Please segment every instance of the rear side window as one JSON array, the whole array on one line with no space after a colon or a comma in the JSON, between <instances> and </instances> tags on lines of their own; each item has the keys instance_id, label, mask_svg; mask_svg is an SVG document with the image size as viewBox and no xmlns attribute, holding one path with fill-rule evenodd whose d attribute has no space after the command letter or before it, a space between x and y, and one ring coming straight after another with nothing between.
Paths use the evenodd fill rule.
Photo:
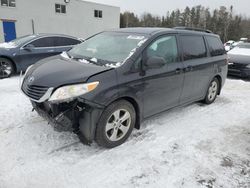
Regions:
<instances>
[{"instance_id":1,"label":"rear side window","mask_svg":"<svg viewBox=\"0 0 250 188\"><path fill-rule=\"evenodd\" d=\"M208 36L206 36L207 41L208 43L209 49L211 56L217 56L225 54L225 50L223 45L220 39L216 37Z\"/></svg>"},{"instance_id":2,"label":"rear side window","mask_svg":"<svg viewBox=\"0 0 250 188\"><path fill-rule=\"evenodd\" d=\"M45 38L41 38L34 41L29 44L32 45L35 47L52 47L54 46L54 42L53 37L43 37Z\"/></svg>"},{"instance_id":3,"label":"rear side window","mask_svg":"<svg viewBox=\"0 0 250 188\"><path fill-rule=\"evenodd\" d=\"M182 45L183 55L184 61L187 60L202 58L207 57L207 53L203 37L201 36L180 36L180 41Z\"/></svg>"},{"instance_id":4,"label":"rear side window","mask_svg":"<svg viewBox=\"0 0 250 188\"><path fill-rule=\"evenodd\" d=\"M69 46L76 45L82 42L79 42L81 41L72 38L62 37L54 37L55 46Z\"/></svg>"}]
</instances>

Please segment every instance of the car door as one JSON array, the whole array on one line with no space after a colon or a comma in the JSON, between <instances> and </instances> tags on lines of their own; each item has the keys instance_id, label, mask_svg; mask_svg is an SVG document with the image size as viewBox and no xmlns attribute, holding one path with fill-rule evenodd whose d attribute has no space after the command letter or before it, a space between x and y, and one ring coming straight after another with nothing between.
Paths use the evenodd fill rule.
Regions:
<instances>
[{"instance_id":1,"label":"car door","mask_svg":"<svg viewBox=\"0 0 250 188\"><path fill-rule=\"evenodd\" d=\"M184 76L185 76L183 89L181 97L181 102L182 104L201 99L206 92L208 83L210 80L211 75L213 70L213 64L209 61L208 52L204 38L202 35L180 35L179 37L180 45L182 50L184 70Z\"/></svg>"},{"instance_id":2,"label":"car door","mask_svg":"<svg viewBox=\"0 0 250 188\"><path fill-rule=\"evenodd\" d=\"M179 100L183 85L184 76L182 72L183 66L182 62L180 61L177 42L177 39L175 35L165 35L159 37L150 44L145 50L143 54L143 69L145 70L145 74L143 78L145 87L143 95L144 111L144 116L147 117L155 114L178 105L179 104ZM153 59L162 58L164 61L164 65L160 66L161 67L155 66L148 66L148 61Z\"/></svg>"},{"instance_id":3,"label":"car door","mask_svg":"<svg viewBox=\"0 0 250 188\"><path fill-rule=\"evenodd\" d=\"M54 37L42 37L25 44L22 48L21 46L20 51L18 55L19 62L21 63L22 70L26 70L27 67L31 65L44 58L58 54L59 53L55 50L55 46Z\"/></svg>"}]
</instances>

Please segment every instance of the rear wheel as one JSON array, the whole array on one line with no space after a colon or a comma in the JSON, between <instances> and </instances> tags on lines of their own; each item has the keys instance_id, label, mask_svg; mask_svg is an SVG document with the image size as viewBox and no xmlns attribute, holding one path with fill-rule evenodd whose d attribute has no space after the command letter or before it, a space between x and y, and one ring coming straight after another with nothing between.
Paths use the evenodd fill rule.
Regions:
<instances>
[{"instance_id":1,"label":"rear wheel","mask_svg":"<svg viewBox=\"0 0 250 188\"><path fill-rule=\"evenodd\" d=\"M14 68L13 63L9 60L5 58L0 58L0 78L6 78L11 76L14 72Z\"/></svg>"},{"instance_id":2,"label":"rear wheel","mask_svg":"<svg viewBox=\"0 0 250 188\"><path fill-rule=\"evenodd\" d=\"M134 108L132 104L124 100L120 100L122 101L115 102L108 106L104 111L98 123L96 131L96 136L95 140L99 145L104 147L111 148L118 146L125 142L126 140L130 135L133 129L135 124L136 116Z\"/></svg>"},{"instance_id":3,"label":"rear wheel","mask_svg":"<svg viewBox=\"0 0 250 188\"><path fill-rule=\"evenodd\" d=\"M206 96L204 100L204 103L209 104L213 103L217 97L217 96L219 92L219 82L217 78L214 78L211 82L208 88Z\"/></svg>"}]
</instances>

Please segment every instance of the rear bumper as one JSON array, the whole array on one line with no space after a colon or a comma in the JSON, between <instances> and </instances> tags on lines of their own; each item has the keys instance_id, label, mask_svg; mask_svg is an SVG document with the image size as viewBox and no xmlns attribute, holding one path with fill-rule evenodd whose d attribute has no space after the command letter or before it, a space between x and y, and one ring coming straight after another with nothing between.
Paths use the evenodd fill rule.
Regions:
<instances>
[{"instance_id":1,"label":"rear bumper","mask_svg":"<svg viewBox=\"0 0 250 188\"><path fill-rule=\"evenodd\" d=\"M70 131L78 134L82 142L86 144L90 144L94 140L96 127L97 124L104 107L97 104L86 101L80 101L76 100L69 103L54 104L47 102L42 103L38 103L31 101L33 107L41 117L43 117L55 130L60 131Z\"/></svg>"}]
</instances>

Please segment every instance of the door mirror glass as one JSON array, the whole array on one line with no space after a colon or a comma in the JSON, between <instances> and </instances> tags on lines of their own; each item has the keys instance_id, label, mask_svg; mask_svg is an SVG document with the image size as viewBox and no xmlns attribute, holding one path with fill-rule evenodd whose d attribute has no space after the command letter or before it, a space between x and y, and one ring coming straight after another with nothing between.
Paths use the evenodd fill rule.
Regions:
<instances>
[{"instance_id":1,"label":"door mirror glass","mask_svg":"<svg viewBox=\"0 0 250 188\"><path fill-rule=\"evenodd\" d=\"M35 47L34 45L30 44L29 44L25 46L24 45L23 49L28 51L32 51Z\"/></svg>"},{"instance_id":2,"label":"door mirror glass","mask_svg":"<svg viewBox=\"0 0 250 188\"><path fill-rule=\"evenodd\" d=\"M154 57L150 57L148 58L145 66L148 68L159 68L165 65L166 63L165 59L161 57L153 56Z\"/></svg>"}]
</instances>

